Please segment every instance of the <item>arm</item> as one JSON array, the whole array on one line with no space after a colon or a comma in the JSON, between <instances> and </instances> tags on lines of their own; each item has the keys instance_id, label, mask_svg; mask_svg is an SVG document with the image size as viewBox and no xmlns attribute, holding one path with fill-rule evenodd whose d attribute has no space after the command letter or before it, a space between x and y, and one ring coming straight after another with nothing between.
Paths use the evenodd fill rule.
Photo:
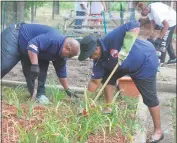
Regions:
<instances>
[{"instance_id":1,"label":"arm","mask_svg":"<svg viewBox=\"0 0 177 143\"><path fill-rule=\"evenodd\" d=\"M64 89L66 90L70 87L68 87L68 83L67 78L59 78L59 80Z\"/></svg>"},{"instance_id":2,"label":"arm","mask_svg":"<svg viewBox=\"0 0 177 143\"><path fill-rule=\"evenodd\" d=\"M38 55L35 53L29 50L28 51L28 55L31 62L31 64L38 65Z\"/></svg>"},{"instance_id":3,"label":"arm","mask_svg":"<svg viewBox=\"0 0 177 143\"><path fill-rule=\"evenodd\" d=\"M97 90L101 83L101 80L103 79L91 79L88 84L88 91L92 93L93 93Z\"/></svg>"},{"instance_id":4,"label":"arm","mask_svg":"<svg viewBox=\"0 0 177 143\"><path fill-rule=\"evenodd\" d=\"M162 23L164 26L160 34L159 38L162 39L165 34L167 31L169 27L169 22L168 24L167 20L163 20Z\"/></svg>"},{"instance_id":5,"label":"arm","mask_svg":"<svg viewBox=\"0 0 177 143\"><path fill-rule=\"evenodd\" d=\"M149 37L153 38L152 37L154 33L155 27L155 21L153 20L151 20L151 25Z\"/></svg>"},{"instance_id":6,"label":"arm","mask_svg":"<svg viewBox=\"0 0 177 143\"><path fill-rule=\"evenodd\" d=\"M28 42L27 51L28 49L28 55L30 59L31 63L32 64L36 64L37 66L38 62L38 54L41 50L42 51L46 50L49 46L51 42L46 34L42 34L32 39Z\"/></svg>"}]
</instances>

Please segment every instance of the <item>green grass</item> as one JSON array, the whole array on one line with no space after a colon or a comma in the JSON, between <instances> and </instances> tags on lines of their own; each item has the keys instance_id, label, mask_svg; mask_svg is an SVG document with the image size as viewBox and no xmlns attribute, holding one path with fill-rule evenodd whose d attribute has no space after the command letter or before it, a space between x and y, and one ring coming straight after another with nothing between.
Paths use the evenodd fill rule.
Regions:
<instances>
[{"instance_id":1,"label":"green grass","mask_svg":"<svg viewBox=\"0 0 177 143\"><path fill-rule=\"evenodd\" d=\"M34 118L34 117L41 121L32 128L27 131L22 126L17 124L16 127L18 129L20 137L20 142L30 143L31 142L35 142L64 143L70 143L75 142L82 143L86 141L89 135L94 134L99 134L114 135L117 127L119 127L124 135L130 140L131 140L137 128L141 129L142 128L139 124L139 120L135 117L137 105L137 100L134 98L130 98L126 96L121 96L117 93L114 98L114 103L111 105L113 110L113 114L109 115L102 114L102 109L107 106L103 102L102 98L95 103L96 107L92 107L94 95L89 95L85 94L84 98L80 99L74 99L70 101L65 100L65 93L59 90L55 86L47 89L47 94L49 97L52 104L45 107L47 110L42 112L43 118L41 119L39 115L34 113L34 109L36 105L26 98L30 98L29 97L27 90L21 87L14 88L2 87L4 100L17 108L18 114L17 118L24 118L22 119ZM22 107L20 106L22 103L29 104L28 114L24 114ZM82 112L84 107L87 111L87 117Z\"/></svg>"}]
</instances>

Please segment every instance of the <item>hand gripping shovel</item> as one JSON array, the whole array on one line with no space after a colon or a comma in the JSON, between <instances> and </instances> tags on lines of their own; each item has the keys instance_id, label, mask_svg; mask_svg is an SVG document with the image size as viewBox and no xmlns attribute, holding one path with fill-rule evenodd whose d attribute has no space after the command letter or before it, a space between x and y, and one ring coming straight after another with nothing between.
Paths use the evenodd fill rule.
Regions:
<instances>
[{"instance_id":1,"label":"hand gripping shovel","mask_svg":"<svg viewBox=\"0 0 177 143\"><path fill-rule=\"evenodd\" d=\"M101 94L107 84L115 72L119 66L119 61L114 68L111 73L102 87L99 91L94 100L94 104L95 103ZM85 116L87 116L87 112L85 107L83 110L84 117ZM94 107L94 105L91 105L91 107Z\"/></svg>"}]
</instances>

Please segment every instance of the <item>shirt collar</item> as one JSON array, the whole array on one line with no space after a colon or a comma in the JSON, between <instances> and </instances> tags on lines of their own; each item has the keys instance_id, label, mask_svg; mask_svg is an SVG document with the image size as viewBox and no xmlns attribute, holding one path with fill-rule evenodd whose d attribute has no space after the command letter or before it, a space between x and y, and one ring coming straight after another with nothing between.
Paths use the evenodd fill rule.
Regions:
<instances>
[{"instance_id":1,"label":"shirt collar","mask_svg":"<svg viewBox=\"0 0 177 143\"><path fill-rule=\"evenodd\" d=\"M109 52L105 45L103 40L99 38L98 41L101 47L102 51L102 55L101 59L108 59L109 53Z\"/></svg>"},{"instance_id":2,"label":"shirt collar","mask_svg":"<svg viewBox=\"0 0 177 143\"><path fill-rule=\"evenodd\" d=\"M61 52L64 47L64 43L66 39L66 38L65 36L61 44L61 48L59 48L58 53L59 56L62 57ZM59 46L59 45L58 44L58 46Z\"/></svg>"}]
</instances>

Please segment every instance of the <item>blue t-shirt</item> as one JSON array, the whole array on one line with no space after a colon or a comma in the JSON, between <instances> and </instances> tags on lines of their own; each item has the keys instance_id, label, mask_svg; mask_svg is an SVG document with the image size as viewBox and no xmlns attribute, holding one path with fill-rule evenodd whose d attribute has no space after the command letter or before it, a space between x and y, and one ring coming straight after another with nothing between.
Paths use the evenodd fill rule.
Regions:
<instances>
[{"instance_id":1,"label":"blue t-shirt","mask_svg":"<svg viewBox=\"0 0 177 143\"><path fill-rule=\"evenodd\" d=\"M61 56L61 52L63 48L64 42L66 37L62 35L55 29L51 27L43 25L37 24L23 24L19 32L19 50L22 55L27 56L28 56L28 52L27 51L29 50L37 54L38 54L38 59L40 60L44 60L56 62L53 64L57 73L58 77L63 78L67 77L66 72L66 58ZM56 66L56 65L60 65L61 66Z\"/></svg>"},{"instance_id":2,"label":"blue t-shirt","mask_svg":"<svg viewBox=\"0 0 177 143\"><path fill-rule=\"evenodd\" d=\"M158 64L158 58L154 47L150 42L143 40L141 40L137 38L130 51L128 56L127 57L119 67L116 72L118 73L121 70L127 71L129 76L131 76L131 78L138 79L144 79L156 75ZM106 36L99 40L102 50L102 56L98 61L94 61L93 64L92 79L98 79L103 78L105 73L110 72L113 70L118 61L118 53L121 49L123 45L123 40L127 31L139 26L140 25L136 22L130 22L123 25L122 25L106 35Z\"/></svg>"}]
</instances>

